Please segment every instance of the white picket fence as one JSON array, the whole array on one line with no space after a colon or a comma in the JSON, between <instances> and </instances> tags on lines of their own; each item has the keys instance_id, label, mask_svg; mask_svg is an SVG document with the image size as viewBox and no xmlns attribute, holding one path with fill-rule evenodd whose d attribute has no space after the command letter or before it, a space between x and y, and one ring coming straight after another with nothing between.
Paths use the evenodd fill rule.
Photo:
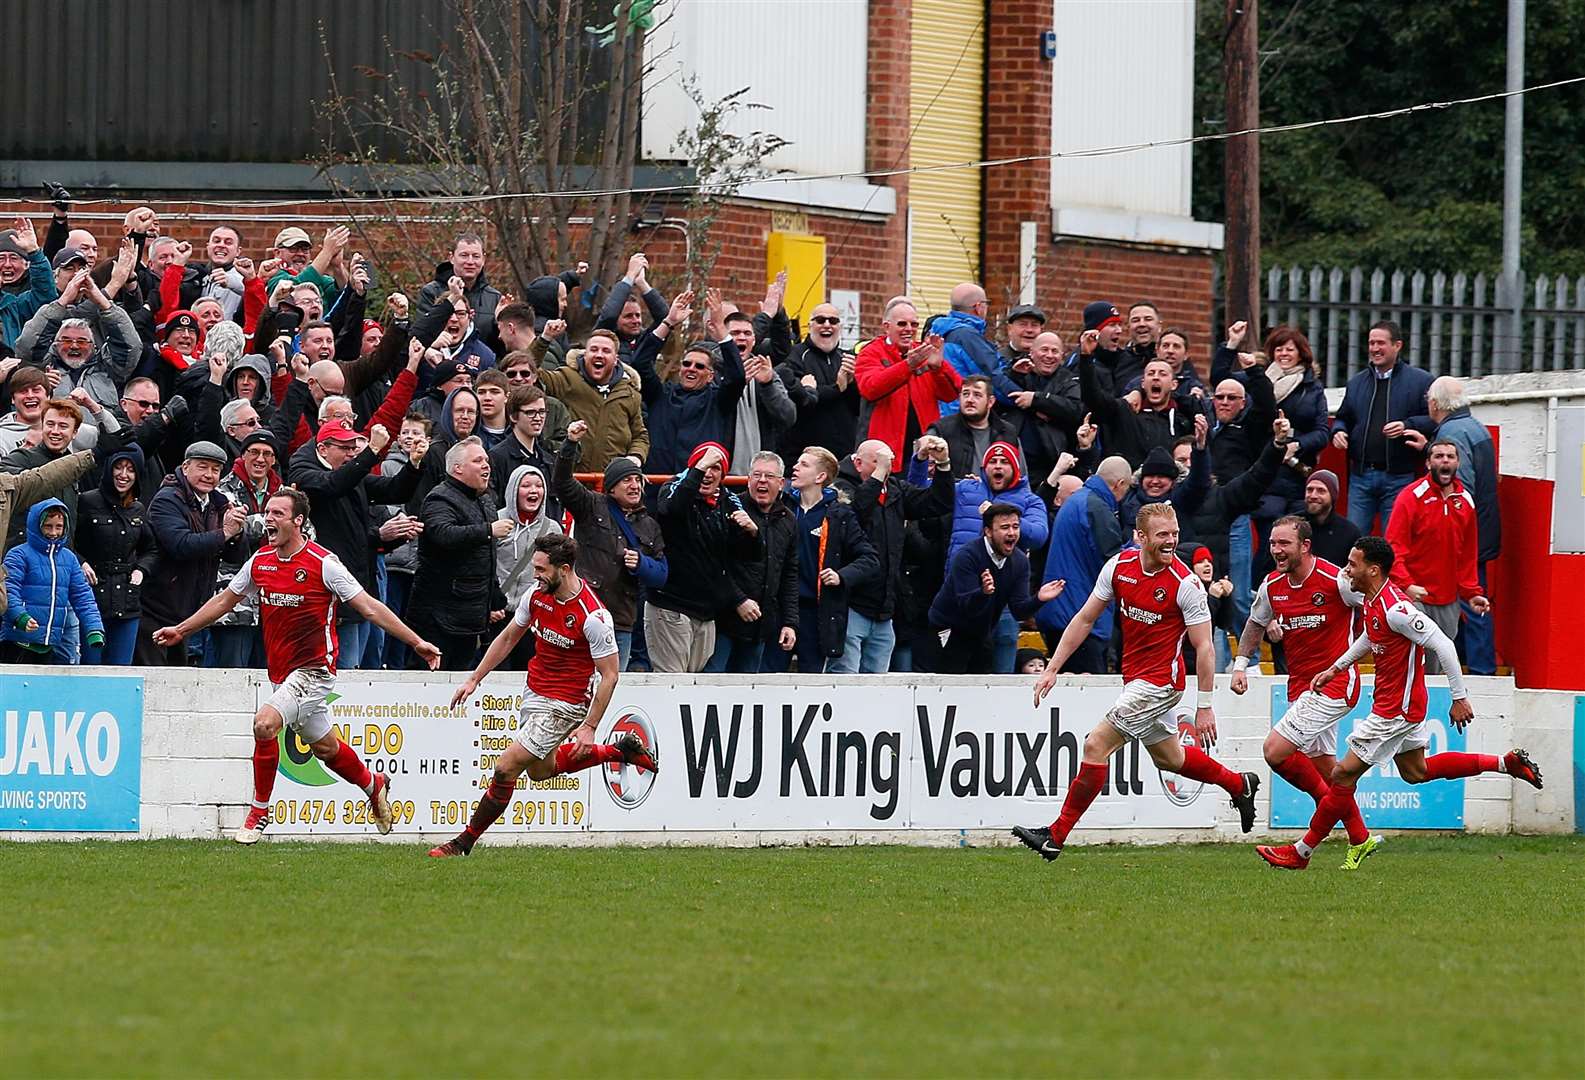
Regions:
<instances>
[{"instance_id":1,"label":"white picket fence","mask_svg":"<svg viewBox=\"0 0 1585 1080\"><path fill-rule=\"evenodd\" d=\"M1298 327L1309 338L1327 385L1340 385L1364 364L1368 326L1381 319L1392 319L1406 331L1408 361L1433 373L1473 377L1508 371L1585 369L1585 275L1575 280L1539 275L1524 284L1520 342L1515 349L1510 330L1514 305L1505 302L1497 278L1477 274L1350 268L1293 267L1268 269L1263 323L1269 327L1281 323Z\"/></svg>"}]
</instances>

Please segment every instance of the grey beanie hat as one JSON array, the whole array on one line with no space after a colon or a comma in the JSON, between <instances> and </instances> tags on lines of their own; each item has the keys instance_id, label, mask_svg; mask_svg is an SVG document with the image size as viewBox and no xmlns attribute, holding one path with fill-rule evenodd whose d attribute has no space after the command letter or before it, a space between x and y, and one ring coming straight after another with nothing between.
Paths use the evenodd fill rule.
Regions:
<instances>
[{"instance_id":1,"label":"grey beanie hat","mask_svg":"<svg viewBox=\"0 0 1585 1080\"><path fill-rule=\"evenodd\" d=\"M204 440L198 440L189 445L184 455L183 461L196 460L207 460L217 462L223 469L229 462L229 457L221 447L212 442Z\"/></svg>"}]
</instances>

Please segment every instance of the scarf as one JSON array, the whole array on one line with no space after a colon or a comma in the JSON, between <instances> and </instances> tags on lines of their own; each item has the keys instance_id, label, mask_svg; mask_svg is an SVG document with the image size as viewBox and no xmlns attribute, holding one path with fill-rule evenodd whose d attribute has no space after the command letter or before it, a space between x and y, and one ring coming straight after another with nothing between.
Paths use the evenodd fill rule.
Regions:
<instances>
[{"instance_id":1,"label":"scarf","mask_svg":"<svg viewBox=\"0 0 1585 1080\"><path fill-rule=\"evenodd\" d=\"M1291 372L1283 373L1281 368L1274 362L1267 365L1265 369L1266 377L1272 382L1276 401L1280 403L1302 383L1307 369L1302 365L1296 366Z\"/></svg>"}]
</instances>

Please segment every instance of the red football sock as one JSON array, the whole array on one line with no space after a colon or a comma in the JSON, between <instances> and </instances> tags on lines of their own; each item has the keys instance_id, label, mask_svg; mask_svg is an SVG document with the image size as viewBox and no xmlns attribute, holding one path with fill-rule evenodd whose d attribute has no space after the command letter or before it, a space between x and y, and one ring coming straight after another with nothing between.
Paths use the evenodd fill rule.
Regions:
<instances>
[{"instance_id":1,"label":"red football sock","mask_svg":"<svg viewBox=\"0 0 1585 1080\"><path fill-rule=\"evenodd\" d=\"M515 781L506 781L494 776L490 785L476 807L460 839L469 850L481 834L502 815L510 803L515 787Z\"/></svg>"},{"instance_id":2,"label":"red football sock","mask_svg":"<svg viewBox=\"0 0 1585 1080\"><path fill-rule=\"evenodd\" d=\"M1500 761L1497 756L1455 752L1442 752L1426 759L1426 773L1429 780L1462 778L1489 772L1501 772Z\"/></svg>"},{"instance_id":3,"label":"red football sock","mask_svg":"<svg viewBox=\"0 0 1585 1080\"><path fill-rule=\"evenodd\" d=\"M1354 814L1358 815L1354 788L1333 784L1318 805L1303 842L1313 849L1320 845L1338 822L1345 819L1352 808Z\"/></svg>"},{"instance_id":4,"label":"red football sock","mask_svg":"<svg viewBox=\"0 0 1585 1080\"><path fill-rule=\"evenodd\" d=\"M1059 817L1049 828L1055 844L1062 845L1073 828L1104 787L1107 780L1108 768L1106 764L1083 762L1080 767L1065 798Z\"/></svg>"},{"instance_id":5,"label":"red football sock","mask_svg":"<svg viewBox=\"0 0 1585 1080\"><path fill-rule=\"evenodd\" d=\"M1310 796L1318 805L1329 789L1329 785L1322 777L1312 761L1302 753L1294 752L1274 767L1274 771L1295 788Z\"/></svg>"},{"instance_id":6,"label":"red football sock","mask_svg":"<svg viewBox=\"0 0 1585 1080\"><path fill-rule=\"evenodd\" d=\"M1357 804L1357 800L1350 799L1344 815L1341 821L1351 845L1356 845L1364 842L1370 835L1369 830L1363 820Z\"/></svg>"},{"instance_id":7,"label":"red football sock","mask_svg":"<svg viewBox=\"0 0 1585 1080\"><path fill-rule=\"evenodd\" d=\"M337 775L358 787L366 793L371 792L373 785L373 775L357 754L348 744L343 741L338 743L337 751L326 761L326 766Z\"/></svg>"},{"instance_id":8,"label":"red football sock","mask_svg":"<svg viewBox=\"0 0 1585 1080\"><path fill-rule=\"evenodd\" d=\"M1194 745L1183 747L1184 763L1178 771L1183 776L1222 787L1231 797L1241 795L1244 790L1244 781L1242 776L1217 762Z\"/></svg>"},{"instance_id":9,"label":"red football sock","mask_svg":"<svg viewBox=\"0 0 1585 1080\"><path fill-rule=\"evenodd\" d=\"M253 805L261 809L268 806L273 790L273 786L277 774L279 757L279 742L274 738L264 740L256 739L252 761L254 782L253 797Z\"/></svg>"},{"instance_id":10,"label":"red football sock","mask_svg":"<svg viewBox=\"0 0 1585 1080\"><path fill-rule=\"evenodd\" d=\"M558 746L553 758L555 773L559 775L582 770L601 764L622 761L621 751L614 745L597 743L586 750L570 743Z\"/></svg>"}]
</instances>

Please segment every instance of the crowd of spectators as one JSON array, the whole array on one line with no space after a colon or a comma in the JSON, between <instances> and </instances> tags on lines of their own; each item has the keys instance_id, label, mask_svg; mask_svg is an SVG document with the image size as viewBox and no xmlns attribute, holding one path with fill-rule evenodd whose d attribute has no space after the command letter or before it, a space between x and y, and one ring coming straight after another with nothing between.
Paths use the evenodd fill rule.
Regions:
<instances>
[{"instance_id":1,"label":"crowd of spectators","mask_svg":"<svg viewBox=\"0 0 1585 1080\"><path fill-rule=\"evenodd\" d=\"M1436 379L1403 361L1403 332L1390 321L1369 328L1369 366L1351 377L1334 416L1305 335L1280 325L1259 341L1238 322L1213 347L1207 382L1190 361L1191 331L1164 325L1153 303L1095 300L1072 314L1073 331L1032 304L997 313L976 282L952 289L945 313L925 321L916 298L888 299L873 337L850 351L836 307L820 302L799 327L784 308L784 274L747 310L712 288L662 296L641 253L616 283L592 282L586 266L537 278L517 298L492 285L485 239L461 234L417 295L374 295L376 267L351 249L348 229L281 228L271 249L249 255L231 226L179 239L145 206L127 213L118 247L104 252L60 203L43 237L23 218L0 241L0 533L5 536L0 652L8 662L262 666L257 612L244 604L190 644L162 649L146 631L190 616L263 543L263 504L284 483L309 495L311 536L442 652L447 669L469 669L533 581L527 557L539 535L562 531L579 539L579 570L613 613L624 670L1007 673L1034 665L1074 618L1107 560L1130 542L1140 507L1166 501L1178 511L1180 557L1208 584L1223 669L1268 561L1264 538L1279 516L1306 515L1318 554L1340 564L1361 531L1382 530L1400 552L1393 577L1463 644L1472 671L1495 670L1484 570L1501 545L1492 444L1453 378ZM341 668L417 666L403 647L344 608L340 615ZM1115 671L1120 626L1102 616L1068 669ZM1317 463L1329 444L1348 454L1346 515L1338 476ZM569 305L587 309L593 329L570 335ZM508 666L527 664L527 640Z\"/></svg>"}]
</instances>

